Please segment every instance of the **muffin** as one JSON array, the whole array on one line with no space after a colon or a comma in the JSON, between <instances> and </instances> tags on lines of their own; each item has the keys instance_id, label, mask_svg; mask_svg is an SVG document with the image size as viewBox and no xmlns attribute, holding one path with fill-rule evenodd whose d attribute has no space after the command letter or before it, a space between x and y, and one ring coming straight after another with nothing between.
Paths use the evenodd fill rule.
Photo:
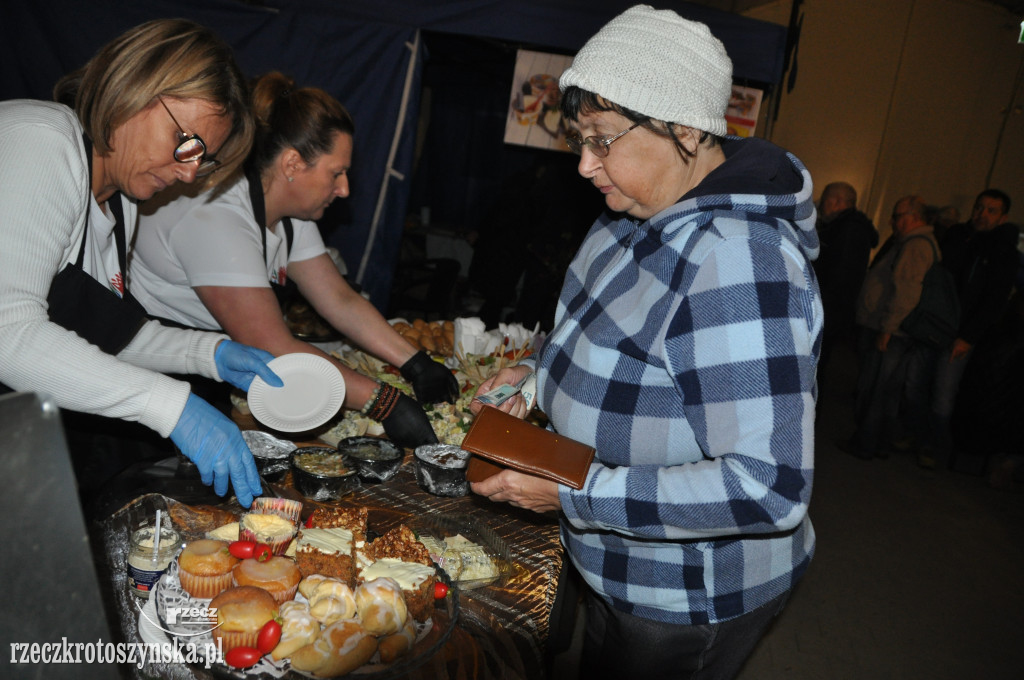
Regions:
<instances>
[{"instance_id":1,"label":"muffin","mask_svg":"<svg viewBox=\"0 0 1024 680\"><path fill-rule=\"evenodd\" d=\"M228 552L228 542L211 539L200 539L188 543L178 557L179 577L182 588L194 598L203 599L213 598L232 585L232 570L240 561Z\"/></svg>"},{"instance_id":2,"label":"muffin","mask_svg":"<svg viewBox=\"0 0 1024 680\"><path fill-rule=\"evenodd\" d=\"M250 508L250 512L261 514L275 514L295 524L299 522L303 504L299 501L283 498L258 497L254 499Z\"/></svg>"},{"instance_id":3,"label":"muffin","mask_svg":"<svg viewBox=\"0 0 1024 680\"><path fill-rule=\"evenodd\" d=\"M275 513L259 513L249 512L242 516L239 531L239 538L267 544L275 555L282 555L287 549L289 544L296 534L297 528L295 523Z\"/></svg>"},{"instance_id":4,"label":"muffin","mask_svg":"<svg viewBox=\"0 0 1024 680\"><path fill-rule=\"evenodd\" d=\"M266 561L262 562L254 558L249 558L242 561L236 566L233 572L233 581L236 586L252 586L260 588L268 592L279 603L293 599L301 579L300 571L293 560L280 556L275 556Z\"/></svg>"},{"instance_id":5,"label":"muffin","mask_svg":"<svg viewBox=\"0 0 1024 680\"><path fill-rule=\"evenodd\" d=\"M260 588L249 586L238 586L226 589L211 601L210 608L216 608L216 627L213 631L214 640L222 640L224 653L239 646L255 647L259 633L264 624L276 616L278 608L278 604L270 593Z\"/></svg>"}]
</instances>

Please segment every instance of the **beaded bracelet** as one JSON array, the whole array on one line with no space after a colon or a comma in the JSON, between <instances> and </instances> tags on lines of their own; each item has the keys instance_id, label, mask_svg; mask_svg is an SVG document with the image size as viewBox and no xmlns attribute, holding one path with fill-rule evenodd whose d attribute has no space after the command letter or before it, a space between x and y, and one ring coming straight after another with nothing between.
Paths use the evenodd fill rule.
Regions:
<instances>
[{"instance_id":1,"label":"beaded bracelet","mask_svg":"<svg viewBox=\"0 0 1024 680\"><path fill-rule=\"evenodd\" d=\"M381 384L377 390L376 398L364 412L366 416L379 422L388 417L398 401L401 395L401 391L391 385Z\"/></svg>"},{"instance_id":2,"label":"beaded bracelet","mask_svg":"<svg viewBox=\"0 0 1024 680\"><path fill-rule=\"evenodd\" d=\"M373 404L377 399L382 385L381 383L377 383L368 400L364 404L360 410L360 413L364 415L368 415L368 413Z\"/></svg>"}]
</instances>

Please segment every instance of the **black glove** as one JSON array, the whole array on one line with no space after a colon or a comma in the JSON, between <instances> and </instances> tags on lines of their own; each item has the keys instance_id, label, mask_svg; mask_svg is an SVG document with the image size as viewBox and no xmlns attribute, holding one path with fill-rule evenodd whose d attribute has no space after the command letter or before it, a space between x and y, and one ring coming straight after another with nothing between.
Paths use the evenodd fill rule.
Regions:
<instances>
[{"instance_id":1,"label":"black glove","mask_svg":"<svg viewBox=\"0 0 1024 680\"><path fill-rule=\"evenodd\" d=\"M450 369L430 358L427 353L421 350L412 356L400 369L401 375L412 384L417 398L421 403L455 402L459 394L459 387L458 382Z\"/></svg>"},{"instance_id":2,"label":"black glove","mask_svg":"<svg viewBox=\"0 0 1024 680\"><path fill-rule=\"evenodd\" d=\"M438 443L437 437L423 408L419 403L408 396L401 394L398 398L389 414L380 421L389 439L400 446L407 448L414 448L421 445Z\"/></svg>"}]
</instances>

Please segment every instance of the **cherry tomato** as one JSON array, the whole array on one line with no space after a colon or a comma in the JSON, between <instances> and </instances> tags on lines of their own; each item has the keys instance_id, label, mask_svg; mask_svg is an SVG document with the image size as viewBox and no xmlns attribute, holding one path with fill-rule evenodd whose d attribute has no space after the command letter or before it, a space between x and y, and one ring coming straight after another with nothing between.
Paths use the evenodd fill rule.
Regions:
<instances>
[{"instance_id":1,"label":"cherry tomato","mask_svg":"<svg viewBox=\"0 0 1024 680\"><path fill-rule=\"evenodd\" d=\"M254 541L242 540L231 542L231 544L227 547L231 555L239 559L245 559L253 556L253 554L256 544Z\"/></svg>"},{"instance_id":2,"label":"cherry tomato","mask_svg":"<svg viewBox=\"0 0 1024 680\"><path fill-rule=\"evenodd\" d=\"M225 654L225 662L230 666L237 668L247 668L256 664L263 655L259 649L250 647L234 647Z\"/></svg>"},{"instance_id":3,"label":"cherry tomato","mask_svg":"<svg viewBox=\"0 0 1024 680\"><path fill-rule=\"evenodd\" d=\"M266 562L274 555L269 545L261 543L257 543L254 547L252 557L256 559L259 562Z\"/></svg>"},{"instance_id":4,"label":"cherry tomato","mask_svg":"<svg viewBox=\"0 0 1024 680\"><path fill-rule=\"evenodd\" d=\"M280 640L282 632L281 624L277 620L273 619L266 622L259 632L257 640L257 648L263 654L268 654L277 646Z\"/></svg>"},{"instance_id":5,"label":"cherry tomato","mask_svg":"<svg viewBox=\"0 0 1024 680\"><path fill-rule=\"evenodd\" d=\"M305 522L304 525L307 528L312 528L313 522L313 514L310 514L310 515Z\"/></svg>"},{"instance_id":6,"label":"cherry tomato","mask_svg":"<svg viewBox=\"0 0 1024 680\"><path fill-rule=\"evenodd\" d=\"M448 587L444 582L437 581L434 585L434 599L442 599L446 597L449 591Z\"/></svg>"}]
</instances>

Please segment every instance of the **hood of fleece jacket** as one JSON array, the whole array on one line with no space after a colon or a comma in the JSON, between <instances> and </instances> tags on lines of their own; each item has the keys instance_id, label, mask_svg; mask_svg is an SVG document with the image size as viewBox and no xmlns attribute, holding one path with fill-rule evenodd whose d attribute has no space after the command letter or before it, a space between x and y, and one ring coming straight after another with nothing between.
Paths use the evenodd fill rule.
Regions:
<instances>
[{"instance_id":1,"label":"hood of fleece jacket","mask_svg":"<svg viewBox=\"0 0 1024 680\"><path fill-rule=\"evenodd\" d=\"M699 185L683 196L672 210L677 217L682 211L692 210L699 213L724 212L744 213L748 219L789 223L792 228L790 235L809 259L815 259L820 251L816 227L816 210L813 199L813 187L810 173L796 157L770 142L757 138L728 137L721 143L727 160L710 173Z\"/></svg>"}]
</instances>

